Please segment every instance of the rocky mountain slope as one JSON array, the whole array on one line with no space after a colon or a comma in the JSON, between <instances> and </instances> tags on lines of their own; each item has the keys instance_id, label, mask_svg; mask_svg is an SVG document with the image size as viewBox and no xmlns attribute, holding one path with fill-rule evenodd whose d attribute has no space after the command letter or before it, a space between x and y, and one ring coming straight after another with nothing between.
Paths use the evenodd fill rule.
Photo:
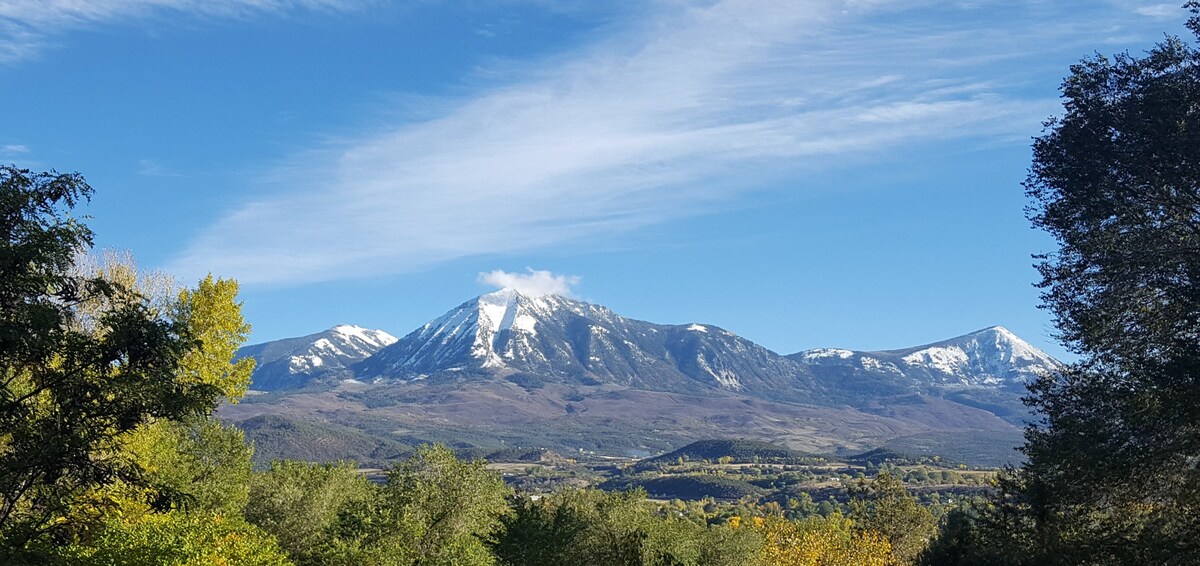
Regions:
<instances>
[{"instance_id":1,"label":"rocky mountain slope","mask_svg":"<svg viewBox=\"0 0 1200 566\"><path fill-rule=\"evenodd\" d=\"M529 297L508 288L470 300L397 341L353 367L360 380L407 381L468 375L522 373L529 379L565 381L588 385L609 384L658 391L695 392L710 388L798 400L813 398L815 383L806 368L718 327L698 324L664 325L624 318L605 307L552 295Z\"/></svg>"},{"instance_id":2,"label":"rocky mountain slope","mask_svg":"<svg viewBox=\"0 0 1200 566\"><path fill-rule=\"evenodd\" d=\"M301 337L286 339L248 346L239 350L237 358L251 357L256 360L257 366L252 379L253 387L261 390L294 389L302 387L317 379L350 379L354 377L348 366L367 358L381 349L396 342L395 337L381 330L373 330L351 325L339 325L325 331Z\"/></svg>"}]
</instances>

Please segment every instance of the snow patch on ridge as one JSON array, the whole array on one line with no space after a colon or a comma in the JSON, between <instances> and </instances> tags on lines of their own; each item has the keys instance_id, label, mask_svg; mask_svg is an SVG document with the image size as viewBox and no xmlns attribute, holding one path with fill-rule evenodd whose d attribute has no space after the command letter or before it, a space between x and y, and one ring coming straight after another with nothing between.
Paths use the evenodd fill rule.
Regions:
<instances>
[{"instance_id":1,"label":"snow patch on ridge","mask_svg":"<svg viewBox=\"0 0 1200 566\"><path fill-rule=\"evenodd\" d=\"M292 356L289 358L288 371L291 373L306 373L311 371L324 365L324 361L320 356L313 354L308 355Z\"/></svg>"},{"instance_id":2,"label":"snow patch on ridge","mask_svg":"<svg viewBox=\"0 0 1200 566\"><path fill-rule=\"evenodd\" d=\"M802 356L805 361L812 361L830 358L843 359L850 359L855 353L849 350L833 348L819 348L803 352Z\"/></svg>"},{"instance_id":3,"label":"snow patch on ridge","mask_svg":"<svg viewBox=\"0 0 1200 566\"><path fill-rule=\"evenodd\" d=\"M528 297L513 289L506 288L479 297L476 302L476 317L477 321L471 356L483 360L483 367L498 368L505 366L504 359L515 359L519 351L533 351L527 340L537 335L538 315L549 315L554 311L557 301L554 296ZM507 335L501 333L509 331Z\"/></svg>"},{"instance_id":4,"label":"snow patch on ridge","mask_svg":"<svg viewBox=\"0 0 1200 566\"><path fill-rule=\"evenodd\" d=\"M902 373L902 371L893 363L880 360L876 358L867 356L861 356L860 361L863 368L872 371L882 371L892 373Z\"/></svg>"},{"instance_id":5,"label":"snow patch on ridge","mask_svg":"<svg viewBox=\"0 0 1200 566\"><path fill-rule=\"evenodd\" d=\"M705 358L702 353L698 353L696 358L697 364L703 371L713 377L721 387L737 390L743 388L736 374L728 370L723 369L719 371L714 371Z\"/></svg>"},{"instance_id":6,"label":"snow patch on ridge","mask_svg":"<svg viewBox=\"0 0 1200 566\"><path fill-rule=\"evenodd\" d=\"M343 324L334 327L330 330L337 334L353 339L359 340L366 344L376 348L381 348L393 344L399 339L386 332L379 330L374 330L352 325Z\"/></svg>"},{"instance_id":7,"label":"snow patch on ridge","mask_svg":"<svg viewBox=\"0 0 1200 566\"><path fill-rule=\"evenodd\" d=\"M519 295L513 289L502 289L502 290L480 296L478 300L478 306L481 322L493 334L503 329L506 321L510 327L515 316L515 312L510 316L509 312L514 310L516 300Z\"/></svg>"},{"instance_id":8,"label":"snow patch on ridge","mask_svg":"<svg viewBox=\"0 0 1200 566\"><path fill-rule=\"evenodd\" d=\"M536 328L537 320L535 317L522 313L517 315L513 322L513 328L523 331L532 335L536 335Z\"/></svg>"},{"instance_id":9,"label":"snow patch on ridge","mask_svg":"<svg viewBox=\"0 0 1200 566\"><path fill-rule=\"evenodd\" d=\"M945 373L956 373L968 366L970 360L966 352L962 348L940 347L933 347L918 351L903 357L902 361L910 365L924 365L932 367Z\"/></svg>"}]
</instances>

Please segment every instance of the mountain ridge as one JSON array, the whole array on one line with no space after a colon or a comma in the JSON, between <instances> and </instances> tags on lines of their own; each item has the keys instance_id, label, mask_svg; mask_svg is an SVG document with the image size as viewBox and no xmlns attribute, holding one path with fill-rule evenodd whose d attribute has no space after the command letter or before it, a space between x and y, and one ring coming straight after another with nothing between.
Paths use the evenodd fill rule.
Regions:
<instances>
[{"instance_id":1,"label":"mountain ridge","mask_svg":"<svg viewBox=\"0 0 1200 566\"><path fill-rule=\"evenodd\" d=\"M1017 336L1002 326L988 327L955 337L912 347L891 350L859 351L835 348L817 348L790 354L788 358L806 365L817 375L827 379L837 379L847 382L871 382L878 386L918 393L949 393L992 389L1024 394L1027 385L1039 376L1062 367L1062 363Z\"/></svg>"},{"instance_id":2,"label":"mountain ridge","mask_svg":"<svg viewBox=\"0 0 1200 566\"><path fill-rule=\"evenodd\" d=\"M778 391L784 396L799 399L809 394L816 384L804 369L781 356L719 327L699 324L663 325L624 317L603 306L554 295L528 296L508 288L464 302L353 367L357 374L371 380L409 381L456 374L471 375L510 371L589 383L605 383L664 391L688 392L698 385L733 391L759 392ZM799 384L804 391L793 391Z\"/></svg>"},{"instance_id":3,"label":"mountain ridge","mask_svg":"<svg viewBox=\"0 0 1200 566\"><path fill-rule=\"evenodd\" d=\"M527 295L507 288L470 299L400 338L344 324L322 333L250 346L239 351L239 356L252 355L260 362L253 384L258 389L291 388L325 375L371 382L408 382L427 379L458 379L516 373L589 384L606 383L654 390L684 392L706 387L795 402L821 402L870 392L935 394L941 396L971 390L1024 391L1024 385L1041 373L1062 366L1058 361L1001 326L991 326L955 337L906 348L872 351L819 347L784 356L714 325L698 323L665 325L623 317L604 306L555 295ZM326 343L338 327L385 336L350 356ZM298 384L287 384L287 374L298 375ZM284 360L268 356L273 351L285 354Z\"/></svg>"},{"instance_id":4,"label":"mountain ridge","mask_svg":"<svg viewBox=\"0 0 1200 566\"><path fill-rule=\"evenodd\" d=\"M467 300L400 338L383 339L341 357L321 340L376 331L346 326L303 337L249 346L240 352L260 360L252 388L261 392L221 411L235 422L261 415L277 415L346 425L388 442L416 443L434 441L491 450L517 446L624 454L661 450L704 438L735 436L780 443L804 451L867 450L899 438L933 439L963 446L985 445L995 459L1012 458L993 440L982 444L977 438L1017 438L1029 412L1020 401L1027 380L1059 366L1052 358L999 325L911 348L866 352L830 348L807 350L784 356L715 325L696 323L665 325L623 317L606 307L555 295L526 296L508 289Z\"/></svg>"}]
</instances>

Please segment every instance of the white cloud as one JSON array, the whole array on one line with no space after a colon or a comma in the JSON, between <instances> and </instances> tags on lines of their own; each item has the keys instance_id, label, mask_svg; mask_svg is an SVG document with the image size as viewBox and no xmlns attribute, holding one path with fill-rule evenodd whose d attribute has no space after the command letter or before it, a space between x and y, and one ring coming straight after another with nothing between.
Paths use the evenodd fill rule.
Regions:
<instances>
[{"instance_id":1,"label":"white cloud","mask_svg":"<svg viewBox=\"0 0 1200 566\"><path fill-rule=\"evenodd\" d=\"M535 297L547 295L557 295L567 297L573 297L572 288L581 281L581 277L569 275L556 275L549 271L528 269L528 273L511 273L499 270L479 274L478 279L480 283L501 288L511 288L524 295Z\"/></svg>"},{"instance_id":2,"label":"white cloud","mask_svg":"<svg viewBox=\"0 0 1200 566\"><path fill-rule=\"evenodd\" d=\"M274 194L240 206L196 237L169 268L187 274L212 271L253 283L291 284L411 271L457 258L566 246L584 246L597 239L684 216L715 210L780 178L792 178L791 191L804 188L802 171L868 160L879 153L932 140L974 139L981 145L999 140L1023 144L1058 107L1052 92L1032 98L1015 93L1045 61L1045 46L1086 55L1094 38L1095 22L1059 18L1054 3L1030 2L1022 21L999 22L991 14L937 7L922 13L905 13L911 3L809 0L723 0L702 3L664 2L632 18L621 33L543 62L504 71L519 78L457 102L440 102L433 120L382 125L379 130L297 156L273 177L280 187ZM1037 80L1057 85L1062 69L1054 66L1054 76Z\"/></svg>"},{"instance_id":3,"label":"white cloud","mask_svg":"<svg viewBox=\"0 0 1200 566\"><path fill-rule=\"evenodd\" d=\"M1182 13L1179 3L1166 3L1138 7L1133 11L1140 15L1149 17L1162 19L1179 17Z\"/></svg>"},{"instance_id":4,"label":"white cloud","mask_svg":"<svg viewBox=\"0 0 1200 566\"><path fill-rule=\"evenodd\" d=\"M13 63L27 59L37 54L54 36L67 31L121 21L152 18L156 16L179 14L227 18L236 18L265 13L277 13L298 9L325 11L349 9L362 4L362 0L2 0L0 4L0 63Z\"/></svg>"},{"instance_id":5,"label":"white cloud","mask_svg":"<svg viewBox=\"0 0 1200 566\"><path fill-rule=\"evenodd\" d=\"M28 153L31 149L25 145L21 144L9 144L4 146L0 149L3 153L10 154L17 154Z\"/></svg>"}]
</instances>

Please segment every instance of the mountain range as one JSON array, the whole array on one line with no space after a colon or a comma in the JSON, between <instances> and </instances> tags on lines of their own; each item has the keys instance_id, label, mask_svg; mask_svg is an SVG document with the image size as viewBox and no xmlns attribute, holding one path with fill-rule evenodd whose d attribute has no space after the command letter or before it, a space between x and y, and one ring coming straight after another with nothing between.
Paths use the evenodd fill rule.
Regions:
<instances>
[{"instance_id":1,"label":"mountain range","mask_svg":"<svg viewBox=\"0 0 1200 566\"><path fill-rule=\"evenodd\" d=\"M558 449L581 449L628 453L663 448L720 431L781 442L811 451L874 447L893 439L913 435L990 433L1014 439L1026 414L1019 400L1029 381L1060 366L1056 360L999 325L935 343L898 350L867 352L825 347L782 356L719 327L707 324L664 325L626 318L605 307L555 295L532 296L504 289L469 300L398 339L382 331L344 325L316 334L244 347L238 356L257 359L252 388L262 393L225 413L229 419L245 420L266 414L351 427L401 445L432 439L467 445L524 443ZM594 437L582 442L582 429Z\"/></svg>"}]
</instances>

